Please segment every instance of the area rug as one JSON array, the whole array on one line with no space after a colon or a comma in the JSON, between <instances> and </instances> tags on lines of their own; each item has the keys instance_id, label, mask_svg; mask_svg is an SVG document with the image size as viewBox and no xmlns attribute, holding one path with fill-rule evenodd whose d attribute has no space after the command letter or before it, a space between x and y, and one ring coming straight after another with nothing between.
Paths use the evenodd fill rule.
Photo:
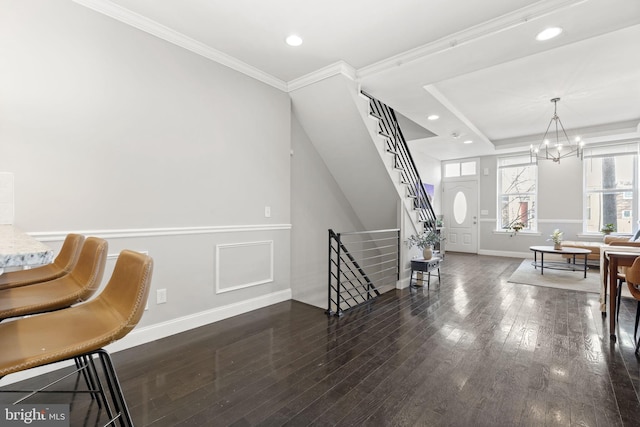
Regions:
<instances>
[{"instance_id":1,"label":"area rug","mask_svg":"<svg viewBox=\"0 0 640 427\"><path fill-rule=\"evenodd\" d=\"M540 269L534 269L531 258L523 261L515 272L511 276L507 281L514 283L548 287L600 294L602 288L599 269L589 268L585 279L582 271L560 270L544 269L544 274L540 275ZM631 296L625 284L622 288L622 296L631 298Z\"/></svg>"}]
</instances>

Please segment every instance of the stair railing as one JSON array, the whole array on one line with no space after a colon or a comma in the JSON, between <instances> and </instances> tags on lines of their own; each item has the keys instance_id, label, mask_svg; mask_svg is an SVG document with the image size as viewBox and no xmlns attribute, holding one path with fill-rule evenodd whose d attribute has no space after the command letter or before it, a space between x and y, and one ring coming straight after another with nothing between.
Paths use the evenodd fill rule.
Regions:
<instances>
[{"instance_id":1,"label":"stair railing","mask_svg":"<svg viewBox=\"0 0 640 427\"><path fill-rule=\"evenodd\" d=\"M436 231L436 217L432 205L421 180L415 163L412 157L405 139L398 123L396 115L393 109L365 92L361 93L369 99L370 109L370 115L378 119L379 127L378 133L386 139L386 151L394 155L394 166L401 174L401 182L407 186L407 196L413 200L413 206L418 212L418 220L424 224L424 231Z\"/></svg>"},{"instance_id":2,"label":"stair railing","mask_svg":"<svg viewBox=\"0 0 640 427\"><path fill-rule=\"evenodd\" d=\"M347 310L368 302L380 295L379 289L386 285L395 285L400 275L400 229L337 233L329 228L329 246L328 303L326 314L340 316Z\"/></svg>"}]
</instances>

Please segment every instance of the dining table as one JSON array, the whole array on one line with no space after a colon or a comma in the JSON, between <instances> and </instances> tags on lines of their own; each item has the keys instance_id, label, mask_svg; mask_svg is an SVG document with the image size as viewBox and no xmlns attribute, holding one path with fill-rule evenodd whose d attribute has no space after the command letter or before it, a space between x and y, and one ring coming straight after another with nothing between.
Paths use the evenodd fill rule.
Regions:
<instances>
[{"instance_id":1,"label":"dining table","mask_svg":"<svg viewBox=\"0 0 640 427\"><path fill-rule=\"evenodd\" d=\"M609 334L612 341L616 342L616 315L618 269L621 267L628 267L632 265L636 258L640 256L640 248L628 246L606 246L601 249L600 270L602 285L600 296L600 309L603 317L607 316L607 293L609 302Z\"/></svg>"},{"instance_id":2,"label":"dining table","mask_svg":"<svg viewBox=\"0 0 640 427\"><path fill-rule=\"evenodd\" d=\"M17 269L33 267L50 263L53 259L53 250L46 245L13 225L7 224L0 224L0 275L7 269Z\"/></svg>"}]
</instances>

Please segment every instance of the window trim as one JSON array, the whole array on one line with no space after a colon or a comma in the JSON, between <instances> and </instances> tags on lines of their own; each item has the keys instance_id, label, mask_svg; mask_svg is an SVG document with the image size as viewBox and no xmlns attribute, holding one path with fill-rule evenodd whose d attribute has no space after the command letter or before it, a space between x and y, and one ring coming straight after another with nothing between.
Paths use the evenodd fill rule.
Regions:
<instances>
[{"instance_id":1,"label":"window trim","mask_svg":"<svg viewBox=\"0 0 640 427\"><path fill-rule=\"evenodd\" d=\"M632 230L636 229L636 225L639 221L639 190L638 188L640 179L639 172L640 146L640 142L630 142L617 144L597 145L585 150L583 165L583 218L582 235L590 236L601 235L600 231L588 231L588 224L591 218L588 214L590 209L588 202L590 195L613 194L619 194L622 199L631 201L631 214ZM609 189L587 190L587 175L588 171L587 162L592 159L615 157L619 156L630 156L633 158L632 183L631 188ZM632 194L632 198L627 198L628 193Z\"/></svg>"},{"instance_id":2,"label":"window trim","mask_svg":"<svg viewBox=\"0 0 640 427\"><path fill-rule=\"evenodd\" d=\"M507 233L514 232L502 227L502 219L501 215L502 209L501 202L504 195L532 195L532 199L535 207L530 218L529 225L529 229L520 231L517 233L532 234L539 234L537 217L538 201L538 191L539 187L538 176L539 171L537 162L533 161L528 153L522 153L511 155L501 156L497 157L496 178L496 220L495 222L496 232L505 232ZM529 167L535 167L535 189L533 193L502 193L500 190L502 186L501 174L501 170L506 168ZM519 157L523 161L504 165L500 163L508 159L518 159Z\"/></svg>"}]
</instances>

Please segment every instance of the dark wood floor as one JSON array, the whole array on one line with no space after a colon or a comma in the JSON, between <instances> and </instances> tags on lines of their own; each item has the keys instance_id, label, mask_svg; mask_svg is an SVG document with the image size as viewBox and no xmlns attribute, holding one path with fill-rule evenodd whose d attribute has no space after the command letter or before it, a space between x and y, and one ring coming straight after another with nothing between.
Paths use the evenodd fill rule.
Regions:
<instances>
[{"instance_id":1,"label":"dark wood floor","mask_svg":"<svg viewBox=\"0 0 640 427\"><path fill-rule=\"evenodd\" d=\"M326 317L322 310L292 301L282 303L115 354L114 361L135 422L139 426L293 426L416 425L500 426L504 425L541 426L632 426L640 424L640 365L633 348L634 301L624 301L621 311L618 342L613 346L598 308L597 295L510 283L506 281L522 260L448 253L442 269L442 286L411 293L407 290L387 293L367 307L354 310L339 319ZM72 409L72 426L98 425L99 410L84 397L76 397ZM44 381L44 377L26 381L27 385Z\"/></svg>"}]
</instances>

